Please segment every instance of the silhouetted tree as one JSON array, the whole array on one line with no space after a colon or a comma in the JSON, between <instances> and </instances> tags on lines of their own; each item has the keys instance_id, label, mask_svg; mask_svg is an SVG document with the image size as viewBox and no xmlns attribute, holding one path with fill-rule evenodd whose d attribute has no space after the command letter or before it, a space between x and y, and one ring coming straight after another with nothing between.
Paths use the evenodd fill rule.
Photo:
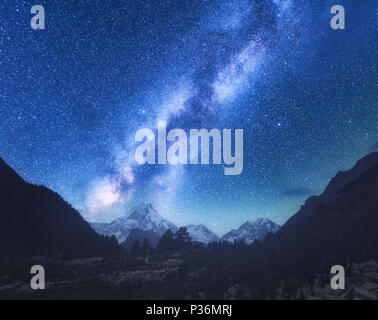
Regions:
<instances>
[{"instance_id":1,"label":"silhouetted tree","mask_svg":"<svg viewBox=\"0 0 378 320\"><path fill-rule=\"evenodd\" d=\"M176 241L176 248L180 248L189 247L191 244L191 238L188 231L186 227L180 227L178 231L177 231L175 235Z\"/></svg>"},{"instance_id":2,"label":"silhouetted tree","mask_svg":"<svg viewBox=\"0 0 378 320\"><path fill-rule=\"evenodd\" d=\"M142 252L145 254L147 254L151 252L151 246L149 240L146 238L145 238L142 245Z\"/></svg>"},{"instance_id":3,"label":"silhouetted tree","mask_svg":"<svg viewBox=\"0 0 378 320\"><path fill-rule=\"evenodd\" d=\"M136 255L140 253L141 249L140 245L138 240L137 239L134 243L134 244L130 252L132 255Z\"/></svg>"},{"instance_id":4,"label":"silhouetted tree","mask_svg":"<svg viewBox=\"0 0 378 320\"><path fill-rule=\"evenodd\" d=\"M174 249L174 243L175 237L171 229L168 229L163 235L159 241L157 247L157 249L161 251L165 251Z\"/></svg>"},{"instance_id":5,"label":"silhouetted tree","mask_svg":"<svg viewBox=\"0 0 378 320\"><path fill-rule=\"evenodd\" d=\"M110 245L112 246L116 246L118 245L118 241L114 235L110 236Z\"/></svg>"}]
</instances>

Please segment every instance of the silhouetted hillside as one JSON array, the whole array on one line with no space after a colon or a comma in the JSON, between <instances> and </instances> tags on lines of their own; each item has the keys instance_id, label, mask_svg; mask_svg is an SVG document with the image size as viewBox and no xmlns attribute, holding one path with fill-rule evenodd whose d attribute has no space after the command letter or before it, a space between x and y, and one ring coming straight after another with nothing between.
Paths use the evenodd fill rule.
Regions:
<instances>
[{"instance_id":1,"label":"silhouetted hillside","mask_svg":"<svg viewBox=\"0 0 378 320\"><path fill-rule=\"evenodd\" d=\"M307 199L305 203L296 214L293 215L281 228L284 229L291 224L300 220L311 214L315 208L321 205L326 205L332 203L341 189L363 174L373 166L378 163L378 152L374 152L369 154L357 161L355 165L351 169L337 173L335 177L331 179L331 180L322 194L318 196L313 196Z\"/></svg>"},{"instance_id":2,"label":"silhouetted hillside","mask_svg":"<svg viewBox=\"0 0 378 320\"><path fill-rule=\"evenodd\" d=\"M54 256L58 255L79 256L85 256L109 254L117 252L121 249L115 240L97 234L75 209L74 209L57 194L45 187L30 184L26 182L0 158L0 252L4 255L11 254L28 255L45 255Z\"/></svg>"},{"instance_id":3,"label":"silhouetted hillside","mask_svg":"<svg viewBox=\"0 0 378 320\"><path fill-rule=\"evenodd\" d=\"M321 197L323 201L313 202L312 210L303 216L303 208L286 223L279 231L264 242L264 246L270 256L280 267L281 271L317 271L328 267L334 263L340 264L352 261L361 261L378 257L378 153L369 155L358 162L355 167L348 171L338 174L331 182ZM369 163L369 168L360 175L363 163Z\"/></svg>"}]
</instances>

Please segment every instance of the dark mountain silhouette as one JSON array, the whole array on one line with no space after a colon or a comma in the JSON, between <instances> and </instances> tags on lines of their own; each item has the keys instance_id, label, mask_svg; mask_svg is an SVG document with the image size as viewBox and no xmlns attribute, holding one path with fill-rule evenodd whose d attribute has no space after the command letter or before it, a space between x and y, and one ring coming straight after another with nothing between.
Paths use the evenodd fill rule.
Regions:
<instances>
[{"instance_id":1,"label":"dark mountain silhouette","mask_svg":"<svg viewBox=\"0 0 378 320\"><path fill-rule=\"evenodd\" d=\"M120 252L120 248L115 239L98 235L75 209L74 209L56 193L45 187L27 183L11 168L0 157L0 254L11 255L15 254L29 256L33 255L62 256L87 256L111 254Z\"/></svg>"},{"instance_id":2,"label":"dark mountain silhouette","mask_svg":"<svg viewBox=\"0 0 378 320\"><path fill-rule=\"evenodd\" d=\"M337 174L327 187L325 191L321 196L312 198L310 206L308 200L301 210L297 213L274 235L269 235L263 244L264 255L268 254L281 271L299 272L321 270L329 268L333 264L341 264L353 261L361 261L373 258L378 258L377 246L378 242L378 153L373 153L358 161L352 169Z\"/></svg>"},{"instance_id":3,"label":"dark mountain silhouette","mask_svg":"<svg viewBox=\"0 0 378 320\"><path fill-rule=\"evenodd\" d=\"M132 229L129 233L127 239L121 243L122 247L129 251L131 250L135 242L135 241L139 241L141 245L146 238L148 240L150 244L152 249L155 249L161 237L160 235L150 230L144 231L145 230L136 229Z\"/></svg>"},{"instance_id":4,"label":"dark mountain silhouette","mask_svg":"<svg viewBox=\"0 0 378 320\"><path fill-rule=\"evenodd\" d=\"M346 171L338 172L335 177L331 179L325 190L321 195L317 196L313 196L307 199L305 203L298 212L291 217L285 224L282 228L283 229L295 222L296 222L311 214L314 210L314 209L320 205L328 205L334 201L339 191L348 184L360 176L373 166L378 163L378 152L373 152L364 157L357 162L354 167Z\"/></svg>"}]
</instances>

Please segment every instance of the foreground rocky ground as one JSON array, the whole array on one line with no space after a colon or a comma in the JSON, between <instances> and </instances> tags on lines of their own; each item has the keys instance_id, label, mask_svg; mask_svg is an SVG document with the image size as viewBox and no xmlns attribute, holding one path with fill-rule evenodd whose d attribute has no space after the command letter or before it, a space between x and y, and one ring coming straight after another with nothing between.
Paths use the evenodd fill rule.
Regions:
<instances>
[{"instance_id":1,"label":"foreground rocky ground","mask_svg":"<svg viewBox=\"0 0 378 320\"><path fill-rule=\"evenodd\" d=\"M330 285L330 276L327 274L320 274L316 275L310 285L308 280L300 279L301 284L299 288L293 289L290 295L290 289L285 288L285 282L283 282L281 286L277 291L276 299L289 299L326 300L378 300L378 264L374 259L363 263L351 263L346 268L346 275L345 282L346 286L345 290L333 290Z\"/></svg>"},{"instance_id":2,"label":"foreground rocky ground","mask_svg":"<svg viewBox=\"0 0 378 320\"><path fill-rule=\"evenodd\" d=\"M67 260L53 260L42 257L34 257L27 260L21 259L6 259L1 261L0 292L0 299L150 299L251 299L256 298L248 287L231 276L227 279L217 279L216 270L210 270L206 267L187 270L183 265L184 259L180 253L168 253L153 256L135 257L128 257L115 259L95 258ZM270 298L275 299L338 299L349 300L372 299L378 299L378 263L373 260L358 264L353 263L346 266L346 290L333 290L330 286L330 276L326 274L317 274L311 280L299 278L283 280ZM37 264L44 266L46 273L46 290L31 290L30 285L30 267Z\"/></svg>"},{"instance_id":3,"label":"foreground rocky ground","mask_svg":"<svg viewBox=\"0 0 378 320\"><path fill-rule=\"evenodd\" d=\"M12 265L12 271L0 276L0 298L33 298L62 299L119 298L129 299L148 298L153 298L148 292L156 292L157 288L174 276L177 272L179 266L182 262L178 256L171 255L162 260L154 260L149 257L129 257L113 259L97 258L66 260L53 260L42 257L33 257L25 261L25 259L4 261L0 264L4 267L4 263L8 263L8 266ZM46 290L32 290L30 286L30 279L34 276L29 273L32 265L43 265L46 273Z\"/></svg>"}]
</instances>

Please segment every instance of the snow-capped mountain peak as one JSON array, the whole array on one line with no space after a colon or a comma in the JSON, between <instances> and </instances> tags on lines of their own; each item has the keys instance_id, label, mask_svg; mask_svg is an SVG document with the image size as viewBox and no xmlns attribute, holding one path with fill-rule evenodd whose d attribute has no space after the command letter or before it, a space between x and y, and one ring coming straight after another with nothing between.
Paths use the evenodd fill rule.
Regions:
<instances>
[{"instance_id":1,"label":"snow-capped mountain peak","mask_svg":"<svg viewBox=\"0 0 378 320\"><path fill-rule=\"evenodd\" d=\"M157 212L150 203L143 203L139 206L134 208L125 216L117 219L109 223L92 223L92 226L98 233L106 235L114 235L120 243L125 240L132 229L139 229L143 231L152 231L158 235L162 235L169 228L176 232L177 227L171 222L166 219Z\"/></svg>"},{"instance_id":2,"label":"snow-capped mountain peak","mask_svg":"<svg viewBox=\"0 0 378 320\"><path fill-rule=\"evenodd\" d=\"M192 240L192 241L196 241L204 243L207 243L220 240L219 239L219 238L216 234L209 230L206 226L202 225L187 225L186 227Z\"/></svg>"},{"instance_id":3,"label":"snow-capped mountain peak","mask_svg":"<svg viewBox=\"0 0 378 320\"><path fill-rule=\"evenodd\" d=\"M257 239L262 241L269 232L276 233L280 227L280 226L272 221L266 218L259 218L252 221L248 221L243 224L236 230L235 229L227 233L221 237L221 241L235 242L233 240L243 240L247 244L253 243L252 242Z\"/></svg>"}]
</instances>

